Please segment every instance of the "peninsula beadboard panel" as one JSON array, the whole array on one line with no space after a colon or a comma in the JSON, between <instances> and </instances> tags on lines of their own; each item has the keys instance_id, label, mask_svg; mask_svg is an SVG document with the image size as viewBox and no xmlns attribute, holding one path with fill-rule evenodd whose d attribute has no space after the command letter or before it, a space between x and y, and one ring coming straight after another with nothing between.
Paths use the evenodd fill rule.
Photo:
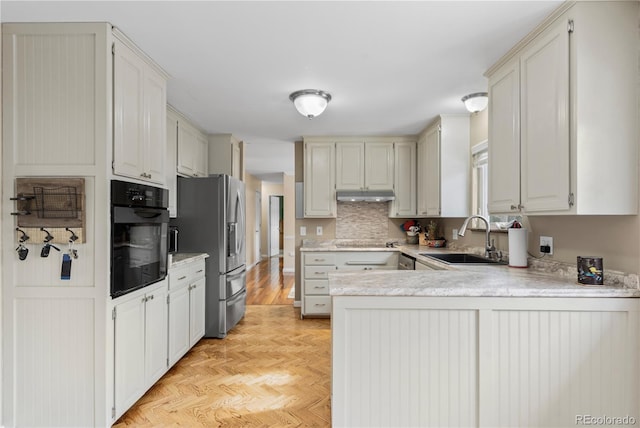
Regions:
<instances>
[{"instance_id":1,"label":"peninsula beadboard panel","mask_svg":"<svg viewBox=\"0 0 640 428\"><path fill-rule=\"evenodd\" d=\"M111 316L114 303L109 296L110 237L109 182L113 178L114 132L114 66L113 45L117 37L149 67L162 75L160 68L108 23L46 23L12 24L3 23L2 28L2 124L2 311L3 315L2 332L2 424L7 427L22 426L109 426L115 421L114 384L114 321ZM85 231L83 243L75 242L78 258L72 260L71 280L61 280L61 255L69 249L61 244L61 254L52 249L48 258L39 258L42 245L35 237L25 243L30 252L26 260L20 261L15 251L17 239L14 201L8 200L16 191L16 179L28 177L83 178L85 183ZM153 112L159 128L146 135L164 152L166 102L157 90L145 99L147 112ZM160 159L152 156L153 163Z\"/></svg>"},{"instance_id":2,"label":"peninsula beadboard panel","mask_svg":"<svg viewBox=\"0 0 640 428\"><path fill-rule=\"evenodd\" d=\"M614 298L512 298L333 296L332 308L333 372L332 418L334 426L412 426L435 427L460 426L498 427L545 427L574 426L578 415L628 416L640 421L640 303L638 299Z\"/></svg>"}]
</instances>

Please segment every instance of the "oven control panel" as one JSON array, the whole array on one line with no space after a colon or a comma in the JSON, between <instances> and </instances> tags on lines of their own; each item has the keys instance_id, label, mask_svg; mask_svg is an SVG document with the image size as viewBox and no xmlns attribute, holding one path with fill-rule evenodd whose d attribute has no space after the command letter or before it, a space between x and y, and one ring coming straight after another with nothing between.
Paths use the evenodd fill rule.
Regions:
<instances>
[{"instance_id":1,"label":"oven control panel","mask_svg":"<svg viewBox=\"0 0 640 428\"><path fill-rule=\"evenodd\" d=\"M117 206L138 206L143 207L168 208L168 190L152 186L142 184L126 182L117 180L112 180L111 185L111 204Z\"/></svg>"}]
</instances>

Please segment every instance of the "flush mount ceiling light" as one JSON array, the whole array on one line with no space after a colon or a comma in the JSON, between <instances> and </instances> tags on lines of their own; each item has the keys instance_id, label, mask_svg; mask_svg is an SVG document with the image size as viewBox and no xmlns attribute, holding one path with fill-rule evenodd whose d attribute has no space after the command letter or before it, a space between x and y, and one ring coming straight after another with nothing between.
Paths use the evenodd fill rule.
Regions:
<instances>
[{"instance_id":1,"label":"flush mount ceiling light","mask_svg":"<svg viewBox=\"0 0 640 428\"><path fill-rule=\"evenodd\" d=\"M305 89L303 90L296 91L290 94L289 98L294 104L298 112L307 118L311 119L323 113L332 97L329 93L321 90L311 89Z\"/></svg>"},{"instance_id":2,"label":"flush mount ceiling light","mask_svg":"<svg viewBox=\"0 0 640 428\"><path fill-rule=\"evenodd\" d=\"M464 102L465 106L469 112L474 113L480 112L486 108L488 103L488 92L479 92L477 93L473 93L462 97L462 101Z\"/></svg>"}]
</instances>

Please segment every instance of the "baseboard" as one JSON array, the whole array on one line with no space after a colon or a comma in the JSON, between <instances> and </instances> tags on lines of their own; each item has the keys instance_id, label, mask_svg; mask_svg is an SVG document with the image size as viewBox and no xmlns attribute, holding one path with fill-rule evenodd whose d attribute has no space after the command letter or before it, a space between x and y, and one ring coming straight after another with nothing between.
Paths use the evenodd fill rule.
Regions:
<instances>
[{"instance_id":1,"label":"baseboard","mask_svg":"<svg viewBox=\"0 0 640 428\"><path fill-rule=\"evenodd\" d=\"M294 301L293 306L296 307L301 307L301 301Z\"/></svg>"},{"instance_id":2,"label":"baseboard","mask_svg":"<svg viewBox=\"0 0 640 428\"><path fill-rule=\"evenodd\" d=\"M283 268L283 273L295 273L295 268Z\"/></svg>"}]
</instances>

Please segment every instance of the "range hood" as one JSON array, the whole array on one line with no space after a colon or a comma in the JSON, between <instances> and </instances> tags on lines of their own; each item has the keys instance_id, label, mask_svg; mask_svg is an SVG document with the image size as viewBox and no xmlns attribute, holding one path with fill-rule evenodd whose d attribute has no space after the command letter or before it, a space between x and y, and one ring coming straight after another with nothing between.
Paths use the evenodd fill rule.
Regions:
<instances>
[{"instance_id":1,"label":"range hood","mask_svg":"<svg viewBox=\"0 0 640 428\"><path fill-rule=\"evenodd\" d=\"M390 190L374 190L364 191L346 190L336 191L337 200L340 201L356 202L354 201L363 202L382 202L391 201L395 199L394 191Z\"/></svg>"}]
</instances>

